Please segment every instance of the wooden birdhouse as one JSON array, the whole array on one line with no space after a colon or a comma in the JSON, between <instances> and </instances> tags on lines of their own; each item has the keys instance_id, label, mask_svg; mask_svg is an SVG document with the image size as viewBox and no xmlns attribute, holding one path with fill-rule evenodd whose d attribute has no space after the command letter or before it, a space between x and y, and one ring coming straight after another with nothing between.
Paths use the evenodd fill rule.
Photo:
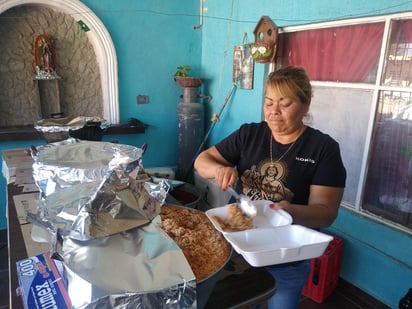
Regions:
<instances>
[{"instance_id":1,"label":"wooden birdhouse","mask_svg":"<svg viewBox=\"0 0 412 309\"><path fill-rule=\"evenodd\" d=\"M255 27L254 32L255 41L252 45L251 53L256 62L263 63L268 63L273 61L276 53L277 42L278 34L278 30L276 26L269 17L263 15Z\"/></svg>"}]
</instances>

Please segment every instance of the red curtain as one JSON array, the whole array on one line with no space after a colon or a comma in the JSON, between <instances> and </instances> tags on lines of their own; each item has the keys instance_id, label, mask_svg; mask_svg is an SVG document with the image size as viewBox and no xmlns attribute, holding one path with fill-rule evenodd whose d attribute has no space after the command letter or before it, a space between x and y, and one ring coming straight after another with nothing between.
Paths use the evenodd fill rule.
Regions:
<instances>
[{"instance_id":1,"label":"red curtain","mask_svg":"<svg viewBox=\"0 0 412 309\"><path fill-rule=\"evenodd\" d=\"M283 53L287 57L289 65L297 65L304 66L312 80L350 82L363 82L374 66L377 64L381 47L384 28L384 23L375 23L371 24L350 26L311 30L288 33L284 39Z\"/></svg>"},{"instance_id":2,"label":"red curtain","mask_svg":"<svg viewBox=\"0 0 412 309\"><path fill-rule=\"evenodd\" d=\"M399 32L402 36L404 38L404 42L407 43L412 43L412 20L402 20L400 21L399 22L399 26L400 30Z\"/></svg>"}]
</instances>

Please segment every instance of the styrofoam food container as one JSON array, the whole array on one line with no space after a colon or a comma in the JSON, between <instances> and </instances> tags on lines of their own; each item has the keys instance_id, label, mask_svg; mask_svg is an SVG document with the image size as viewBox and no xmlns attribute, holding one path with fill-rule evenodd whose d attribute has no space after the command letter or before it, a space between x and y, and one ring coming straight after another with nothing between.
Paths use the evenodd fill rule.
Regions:
<instances>
[{"instance_id":1,"label":"styrofoam food container","mask_svg":"<svg viewBox=\"0 0 412 309\"><path fill-rule=\"evenodd\" d=\"M279 264L314 258L321 256L334 237L300 225L287 225L272 228L256 229L252 229L223 235L232 245L235 250L244 257L245 260L251 265L257 267Z\"/></svg>"},{"instance_id":2,"label":"styrofoam food container","mask_svg":"<svg viewBox=\"0 0 412 309\"><path fill-rule=\"evenodd\" d=\"M269 207L273 202L266 200L257 200L252 202L256 207L257 211L257 215L253 219L253 224L254 228L263 228L280 226L289 225L292 223L292 217L286 211L282 210L275 210ZM218 223L212 216L217 216L225 220L227 219L228 215L228 210L229 204L224 206L210 209L206 211L206 214L210 220L217 230L224 234L231 233L231 232L223 231L221 227Z\"/></svg>"}]
</instances>

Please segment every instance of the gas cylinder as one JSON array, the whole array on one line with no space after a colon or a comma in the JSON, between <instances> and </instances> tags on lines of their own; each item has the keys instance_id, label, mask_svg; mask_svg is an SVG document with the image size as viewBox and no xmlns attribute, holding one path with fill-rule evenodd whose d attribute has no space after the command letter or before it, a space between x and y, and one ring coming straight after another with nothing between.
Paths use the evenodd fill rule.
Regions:
<instances>
[{"instance_id":1,"label":"gas cylinder","mask_svg":"<svg viewBox=\"0 0 412 309\"><path fill-rule=\"evenodd\" d=\"M204 105L198 102L198 97L197 88L189 87L182 87L183 91L182 100L177 106L178 124L178 169L177 173L179 179L186 179L191 171L194 158L197 154L198 149L202 142L204 137L205 124L204 123Z\"/></svg>"}]
</instances>

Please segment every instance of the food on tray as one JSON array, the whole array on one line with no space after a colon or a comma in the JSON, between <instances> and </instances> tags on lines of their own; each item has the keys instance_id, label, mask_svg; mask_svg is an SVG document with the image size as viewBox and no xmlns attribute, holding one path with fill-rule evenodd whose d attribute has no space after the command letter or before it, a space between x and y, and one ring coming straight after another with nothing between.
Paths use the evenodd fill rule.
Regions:
<instances>
[{"instance_id":1,"label":"food on tray","mask_svg":"<svg viewBox=\"0 0 412 309\"><path fill-rule=\"evenodd\" d=\"M227 218L225 219L215 215L213 217L221 227L223 231L241 231L253 228L253 218L250 217L243 213L239 206L235 203L228 205L227 214Z\"/></svg>"},{"instance_id":2,"label":"food on tray","mask_svg":"<svg viewBox=\"0 0 412 309\"><path fill-rule=\"evenodd\" d=\"M178 244L192 269L197 281L204 279L215 272L226 262L229 257L231 248L229 244L220 232L215 229L205 214L199 211L177 206L163 205L161 208L161 222L160 227Z\"/></svg>"}]
</instances>

